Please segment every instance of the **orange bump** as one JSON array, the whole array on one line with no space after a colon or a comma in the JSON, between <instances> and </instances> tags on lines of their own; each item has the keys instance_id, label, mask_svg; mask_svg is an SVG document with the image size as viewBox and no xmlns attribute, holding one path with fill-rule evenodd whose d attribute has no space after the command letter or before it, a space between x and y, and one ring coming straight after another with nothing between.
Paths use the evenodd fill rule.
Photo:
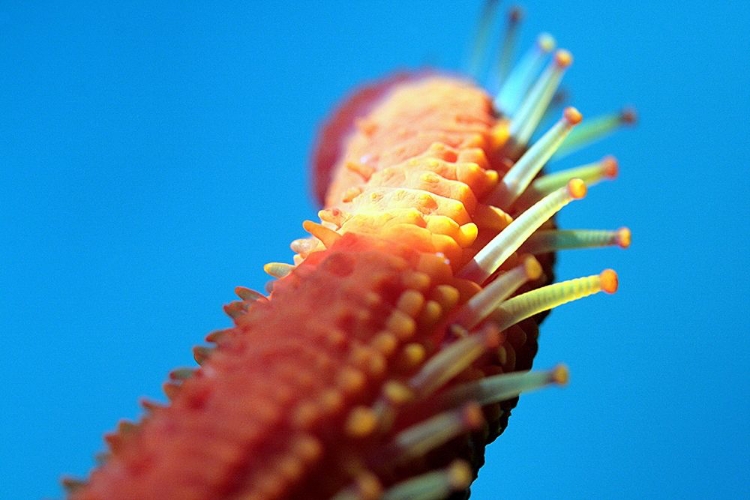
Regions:
<instances>
[{"instance_id":1,"label":"orange bump","mask_svg":"<svg viewBox=\"0 0 750 500\"><path fill-rule=\"evenodd\" d=\"M585 196L587 191L587 187L584 181L578 178L570 180L567 185L567 189L570 196L574 199L580 199Z\"/></svg>"},{"instance_id":2,"label":"orange bump","mask_svg":"<svg viewBox=\"0 0 750 500\"><path fill-rule=\"evenodd\" d=\"M534 256L530 255L525 258L523 263L526 276L529 280L535 280L539 278L542 274L542 268L540 264Z\"/></svg>"},{"instance_id":3,"label":"orange bump","mask_svg":"<svg viewBox=\"0 0 750 500\"><path fill-rule=\"evenodd\" d=\"M603 271L600 275L601 289L605 292L611 294L616 292L618 288L618 277L615 271L611 269L608 269Z\"/></svg>"},{"instance_id":4,"label":"orange bump","mask_svg":"<svg viewBox=\"0 0 750 500\"><path fill-rule=\"evenodd\" d=\"M386 356L390 356L394 352L398 345L398 340L395 334L389 331L385 330L376 335L371 342L371 346L373 347Z\"/></svg>"},{"instance_id":5,"label":"orange bump","mask_svg":"<svg viewBox=\"0 0 750 500\"><path fill-rule=\"evenodd\" d=\"M345 425L345 431L348 436L355 438L361 438L369 435L377 428L377 417L375 413L371 408L363 406L357 406L348 415Z\"/></svg>"},{"instance_id":6,"label":"orange bump","mask_svg":"<svg viewBox=\"0 0 750 500\"><path fill-rule=\"evenodd\" d=\"M405 345L399 354L396 360L396 364L397 368L406 371L413 369L422 363L426 357L426 350L420 343L411 343L406 345Z\"/></svg>"},{"instance_id":7,"label":"orange bump","mask_svg":"<svg viewBox=\"0 0 750 500\"><path fill-rule=\"evenodd\" d=\"M346 203L350 202L362 193L363 189L364 188L356 186L348 189L343 193L342 197L342 201Z\"/></svg>"},{"instance_id":8,"label":"orange bump","mask_svg":"<svg viewBox=\"0 0 750 500\"><path fill-rule=\"evenodd\" d=\"M564 49L561 49L556 52L554 57L556 65L561 68L567 68L572 64L573 60L572 54L568 51Z\"/></svg>"},{"instance_id":9,"label":"orange bump","mask_svg":"<svg viewBox=\"0 0 750 500\"><path fill-rule=\"evenodd\" d=\"M361 176L365 180L369 180L372 175L375 171L374 167L367 165L363 163L351 161L345 162L345 167L349 170Z\"/></svg>"},{"instance_id":10,"label":"orange bump","mask_svg":"<svg viewBox=\"0 0 750 500\"><path fill-rule=\"evenodd\" d=\"M602 159L602 163L604 174L607 178L614 179L618 174L619 168L617 159L613 156L610 155Z\"/></svg>"},{"instance_id":11,"label":"orange bump","mask_svg":"<svg viewBox=\"0 0 750 500\"><path fill-rule=\"evenodd\" d=\"M419 292L415 290L405 290L400 297L397 303L397 308L407 314L413 317L417 316L421 310L425 300L423 295Z\"/></svg>"},{"instance_id":12,"label":"orange bump","mask_svg":"<svg viewBox=\"0 0 750 500\"><path fill-rule=\"evenodd\" d=\"M286 484L275 469L276 463L267 467L263 474L258 474L258 477L254 479L253 483L255 488L260 494L258 498L275 498L279 497L285 488Z\"/></svg>"},{"instance_id":13,"label":"orange bump","mask_svg":"<svg viewBox=\"0 0 750 500\"><path fill-rule=\"evenodd\" d=\"M285 456L279 460L276 467L277 471L281 478L287 482L290 483L300 478L304 472L304 465L296 456Z\"/></svg>"},{"instance_id":14,"label":"orange bump","mask_svg":"<svg viewBox=\"0 0 750 500\"><path fill-rule=\"evenodd\" d=\"M385 357L379 351L374 348L369 346L360 345L352 348L348 358L351 365L373 376L381 376L387 367L387 363Z\"/></svg>"},{"instance_id":15,"label":"orange bump","mask_svg":"<svg viewBox=\"0 0 750 500\"><path fill-rule=\"evenodd\" d=\"M402 277L402 282L405 287L411 289L423 292L429 288L431 281L430 277L426 274L421 272L415 271L407 271Z\"/></svg>"},{"instance_id":16,"label":"orange bump","mask_svg":"<svg viewBox=\"0 0 750 500\"><path fill-rule=\"evenodd\" d=\"M332 208L330 209L323 209L318 212L318 216L322 221L331 223L337 226L337 227L341 227L345 220L349 216L345 212L338 208Z\"/></svg>"},{"instance_id":17,"label":"orange bump","mask_svg":"<svg viewBox=\"0 0 750 500\"><path fill-rule=\"evenodd\" d=\"M479 429L485 422L484 416L480 405L474 402L468 404L461 410L461 417L464 425L467 429L474 430Z\"/></svg>"},{"instance_id":18,"label":"orange bump","mask_svg":"<svg viewBox=\"0 0 750 500\"><path fill-rule=\"evenodd\" d=\"M628 248L631 243L631 231L626 227L621 227L617 232L617 244L622 248Z\"/></svg>"},{"instance_id":19,"label":"orange bump","mask_svg":"<svg viewBox=\"0 0 750 500\"><path fill-rule=\"evenodd\" d=\"M485 330L485 345L488 350L495 349L500 346L501 342L504 338L499 330L493 326L490 326L489 329Z\"/></svg>"},{"instance_id":20,"label":"orange bump","mask_svg":"<svg viewBox=\"0 0 750 500\"><path fill-rule=\"evenodd\" d=\"M386 321L386 328L393 333L400 339L408 339L415 333L416 327L416 323L413 317L398 309L393 311Z\"/></svg>"},{"instance_id":21,"label":"orange bump","mask_svg":"<svg viewBox=\"0 0 750 500\"><path fill-rule=\"evenodd\" d=\"M291 446L292 452L303 461L309 463L318 460L323 452L323 448L318 439L310 435L304 434L295 437Z\"/></svg>"},{"instance_id":22,"label":"orange bump","mask_svg":"<svg viewBox=\"0 0 750 500\"><path fill-rule=\"evenodd\" d=\"M307 220L303 222L303 228L309 233L320 240L326 248L329 248L342 237L341 234L313 221Z\"/></svg>"},{"instance_id":23,"label":"orange bump","mask_svg":"<svg viewBox=\"0 0 750 500\"><path fill-rule=\"evenodd\" d=\"M478 229L477 225L472 222L464 224L459 227L459 231L456 237L456 241L462 248L466 248L472 245L478 236Z\"/></svg>"},{"instance_id":24,"label":"orange bump","mask_svg":"<svg viewBox=\"0 0 750 500\"><path fill-rule=\"evenodd\" d=\"M412 400L414 396L413 392L408 387L402 383L394 380L389 380L383 387L383 395L392 405L400 406Z\"/></svg>"},{"instance_id":25,"label":"orange bump","mask_svg":"<svg viewBox=\"0 0 750 500\"><path fill-rule=\"evenodd\" d=\"M433 324L441 318L443 313L443 309L441 305L437 302L433 300L428 300L425 305L419 318L419 322L422 327L428 326Z\"/></svg>"},{"instance_id":26,"label":"orange bump","mask_svg":"<svg viewBox=\"0 0 750 500\"><path fill-rule=\"evenodd\" d=\"M383 488L377 476L369 472L366 472L359 475L356 479L356 497L360 500L376 500L382 497Z\"/></svg>"},{"instance_id":27,"label":"orange bump","mask_svg":"<svg viewBox=\"0 0 750 500\"><path fill-rule=\"evenodd\" d=\"M359 131L366 135L371 136L376 132L378 128L378 124L374 120L362 118L355 119L355 125Z\"/></svg>"},{"instance_id":28,"label":"orange bump","mask_svg":"<svg viewBox=\"0 0 750 500\"><path fill-rule=\"evenodd\" d=\"M508 143L510 137L509 120L500 120L491 128L491 142L492 150L499 150Z\"/></svg>"},{"instance_id":29,"label":"orange bump","mask_svg":"<svg viewBox=\"0 0 750 500\"><path fill-rule=\"evenodd\" d=\"M506 365L508 359L508 355L506 350L504 346L500 345L502 346L499 346L496 353L497 353L498 361L499 361L501 365Z\"/></svg>"},{"instance_id":30,"label":"orange bump","mask_svg":"<svg viewBox=\"0 0 750 500\"><path fill-rule=\"evenodd\" d=\"M468 463L462 460L457 460L452 462L446 472L448 476L451 487L455 490L460 490L465 488L471 483L473 476L472 470Z\"/></svg>"},{"instance_id":31,"label":"orange bump","mask_svg":"<svg viewBox=\"0 0 750 500\"><path fill-rule=\"evenodd\" d=\"M318 407L313 403L308 401L299 405L293 412L291 420L294 426L299 429L307 429L313 426L321 417Z\"/></svg>"},{"instance_id":32,"label":"orange bump","mask_svg":"<svg viewBox=\"0 0 750 500\"><path fill-rule=\"evenodd\" d=\"M435 281L448 281L452 277L453 273L449 265L444 258L434 254L424 253L419 256L417 267L417 271L422 272L428 275Z\"/></svg>"},{"instance_id":33,"label":"orange bump","mask_svg":"<svg viewBox=\"0 0 750 500\"><path fill-rule=\"evenodd\" d=\"M458 303L460 296L458 289L452 286L443 284L436 286L433 290L431 298L438 302L442 307L443 309L448 310L452 309Z\"/></svg>"},{"instance_id":34,"label":"orange bump","mask_svg":"<svg viewBox=\"0 0 750 500\"><path fill-rule=\"evenodd\" d=\"M366 383L366 377L360 370L350 367L344 367L338 377L337 384L342 391L347 394L355 394L361 391L364 387Z\"/></svg>"},{"instance_id":35,"label":"orange bump","mask_svg":"<svg viewBox=\"0 0 750 500\"><path fill-rule=\"evenodd\" d=\"M378 377L383 376L387 368L387 362L384 356L378 352L376 352L369 358L367 368L368 372L371 376Z\"/></svg>"},{"instance_id":36,"label":"orange bump","mask_svg":"<svg viewBox=\"0 0 750 500\"><path fill-rule=\"evenodd\" d=\"M576 125L580 123L583 117L581 113L574 107L571 106L564 109L563 116L568 123L572 125Z\"/></svg>"},{"instance_id":37,"label":"orange bump","mask_svg":"<svg viewBox=\"0 0 750 500\"><path fill-rule=\"evenodd\" d=\"M566 385L569 381L569 371L566 365L560 364L553 369L551 373L551 378L552 382L558 384L562 385Z\"/></svg>"}]
</instances>

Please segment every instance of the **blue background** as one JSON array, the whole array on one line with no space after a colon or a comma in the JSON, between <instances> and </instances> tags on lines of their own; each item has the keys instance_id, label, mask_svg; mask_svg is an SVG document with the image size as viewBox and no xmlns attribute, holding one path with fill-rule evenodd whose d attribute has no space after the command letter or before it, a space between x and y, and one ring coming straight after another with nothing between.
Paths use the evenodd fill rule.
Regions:
<instances>
[{"instance_id":1,"label":"blue background","mask_svg":"<svg viewBox=\"0 0 750 500\"><path fill-rule=\"evenodd\" d=\"M3 332L2 395L0 410L0 498L60 497L61 474L86 475L103 438L120 418L137 418L139 395L161 398L160 386L170 368L192 364L190 348L212 330L230 325L220 306L231 300L234 285L263 288L262 263L290 260L289 241L302 235L301 222L317 213L308 193L307 158L317 125L339 99L360 84L394 70L428 63L458 69L465 58L481 2L434 1L398 5L351 1L252 3L139 2L105 3L4 2L0 8L0 323ZM585 201L568 206L560 218L565 227L632 227L632 248L561 254L558 276L564 279L616 268L622 285L616 296L599 296L555 310L544 326L538 368L565 361L573 372L569 387L524 396L505 435L492 445L473 498L747 497L750 493L750 396L748 389L748 285L749 217L750 16L746 2L592 2L526 2L526 20L518 48L523 50L540 30L549 30L576 58L564 82L585 117L612 111L629 102L637 106L642 123L551 166L560 169L616 153L622 166L619 180L593 188Z\"/></svg>"}]
</instances>

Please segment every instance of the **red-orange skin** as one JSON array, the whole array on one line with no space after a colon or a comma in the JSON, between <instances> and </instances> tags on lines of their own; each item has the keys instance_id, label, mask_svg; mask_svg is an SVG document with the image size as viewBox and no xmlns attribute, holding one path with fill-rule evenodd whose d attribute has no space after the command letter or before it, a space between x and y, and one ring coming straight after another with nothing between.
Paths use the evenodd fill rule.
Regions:
<instances>
[{"instance_id":1,"label":"red-orange skin","mask_svg":"<svg viewBox=\"0 0 750 500\"><path fill-rule=\"evenodd\" d=\"M420 460L398 467L368 462L381 443L373 438L357 439L342 432L349 412L355 405L371 405L380 393L384 380L402 380L419 367L398 367L400 343L394 350L378 348L375 340L385 329L403 291L414 289L414 277L421 273L431 279L419 292L439 303L436 286L450 285L461 291L460 304L476 289L452 276L456 263L447 264L433 254L394 241L350 232L329 249L311 253L290 275L276 282L270 298L236 304L233 310L243 309L232 328L211 337L218 346L191 378L171 388L171 405L150 410L136 430L126 428L108 438L113 453L104 465L93 471L87 485L71 493L74 500L115 499L143 499L326 498L346 486L363 470L377 471L383 488L398 479L443 465L455 456L470 460L476 470L482 463L484 445L503 431L515 399L485 408L488 427L466 438L453 441ZM319 178L332 178L327 197L328 205L343 205L340 194L364 180L341 166L340 160L348 155L364 156L375 171L425 152L436 140L445 143L444 161L480 161L483 168L503 170L507 166L492 163L492 128L497 122L489 99L481 90L449 79L444 80L454 97L422 95L411 108L394 110L399 130L381 126L374 136L365 122L359 124L370 136L366 143L354 135L342 148L339 142L361 113L387 97L392 87L412 78L403 75L366 90L343 108L323 132L324 142L317 151L316 170ZM506 359L488 356L480 367L461 375L465 378L529 368L536 350L537 324L532 318L505 331L503 337ZM446 309L440 321L421 321L413 338L433 353L445 337ZM393 432L407 424L397 422Z\"/></svg>"},{"instance_id":2,"label":"red-orange skin","mask_svg":"<svg viewBox=\"0 0 750 500\"><path fill-rule=\"evenodd\" d=\"M372 107L397 84L417 78L418 75L407 73L398 73L388 78L360 88L344 102L321 128L317 145L312 158L313 166L313 193L319 204L324 205L332 180L334 167L344 152L345 141L348 135L353 132L355 118L366 116Z\"/></svg>"}]
</instances>

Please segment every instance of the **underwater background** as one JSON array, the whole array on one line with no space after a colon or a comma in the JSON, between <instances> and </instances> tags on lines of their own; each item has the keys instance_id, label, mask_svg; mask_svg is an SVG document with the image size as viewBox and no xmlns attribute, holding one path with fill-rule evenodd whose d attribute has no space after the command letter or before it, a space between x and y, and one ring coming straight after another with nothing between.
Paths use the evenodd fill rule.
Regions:
<instances>
[{"instance_id":1,"label":"underwater background","mask_svg":"<svg viewBox=\"0 0 750 500\"><path fill-rule=\"evenodd\" d=\"M160 387L171 368L193 365L191 347L211 331L231 324L221 310L238 284L261 290L268 278L261 269L266 261L291 261L289 242L303 234L301 222L317 213L309 192L308 156L317 127L338 100L361 84L396 70L431 65L459 71L466 58L482 2L434 1L398 3L338 1L275 5L271 2L129 2L125 4L3 2L0 6L0 328L4 339L0 409L0 499L61 497L61 475L85 476L103 445L102 437L122 418L138 418L140 396L163 398ZM598 296L556 309L544 323L535 367L547 368L564 361L572 372L569 386L522 396L506 431L491 447L471 498L737 498L750 496L749 342L750 166L750 5L744 2L543 2L523 1L525 16L517 49L519 57L540 31L549 31L575 58L562 84L586 119L633 104L639 112L639 124L550 165L555 171L615 154L620 162L620 178L592 188L586 199L563 210L561 227L612 228L627 225L634 234L631 248L560 253L556 276L562 280L614 268L621 278L615 296Z\"/></svg>"}]
</instances>

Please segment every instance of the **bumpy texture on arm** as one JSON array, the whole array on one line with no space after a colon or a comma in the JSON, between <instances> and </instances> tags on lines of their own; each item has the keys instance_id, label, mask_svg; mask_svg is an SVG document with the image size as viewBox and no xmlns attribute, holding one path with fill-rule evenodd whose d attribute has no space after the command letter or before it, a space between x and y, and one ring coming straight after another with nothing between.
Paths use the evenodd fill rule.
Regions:
<instances>
[{"instance_id":1,"label":"bumpy texture on arm","mask_svg":"<svg viewBox=\"0 0 750 500\"><path fill-rule=\"evenodd\" d=\"M240 300L225 306L235 325L206 337L215 346L195 348L199 369L173 371L165 388L170 405L145 404L148 413L139 424L124 423L106 438L111 451L86 482L68 481L71 499L206 499L434 499L465 496L484 459L484 447L504 430L520 392L567 380L564 366L545 372L528 372L537 350L538 324L551 307L600 291L613 292L618 285L614 271L551 285L555 249L630 243L629 231L556 231L552 217L564 205L585 195L586 185L615 174L614 160L542 177L541 168L582 118L574 108L566 109L561 119L529 149L526 144L529 110L521 122L496 109L491 96L467 80L426 72L401 74L366 88L346 102L324 127L315 157L316 195L325 202L319 221L303 223L311 237L293 241L294 265L271 263L265 269L276 278L269 296L238 287ZM559 53L538 84L546 89L570 63L569 55Z\"/></svg>"}]
</instances>

